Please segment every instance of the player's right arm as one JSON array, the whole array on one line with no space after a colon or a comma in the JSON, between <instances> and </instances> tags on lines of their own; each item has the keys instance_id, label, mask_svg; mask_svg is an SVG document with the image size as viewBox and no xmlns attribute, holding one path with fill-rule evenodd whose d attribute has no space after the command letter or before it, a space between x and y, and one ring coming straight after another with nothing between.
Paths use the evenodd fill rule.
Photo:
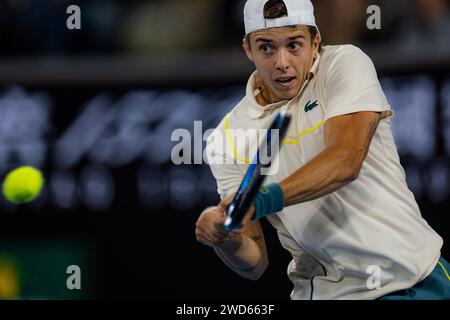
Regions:
<instances>
[{"instance_id":1,"label":"player's right arm","mask_svg":"<svg viewBox=\"0 0 450 320\"><path fill-rule=\"evenodd\" d=\"M268 263L268 258L266 246L262 229L259 221L250 221L253 211L252 207L247 214L244 222L248 222L239 232L233 233L227 232L224 228L224 224L226 217L225 207L233 200L234 192L238 189L243 177L243 172L233 160L229 158L226 153L227 147L221 144L226 141L225 118L219 126L209 137L206 152L210 167L218 186L218 192L223 200L215 207L208 208L201 214L196 223L195 233L198 241L213 248L216 253L227 266L243 277L253 280L258 279L263 273L267 267Z\"/></svg>"},{"instance_id":2,"label":"player's right arm","mask_svg":"<svg viewBox=\"0 0 450 320\"><path fill-rule=\"evenodd\" d=\"M229 233L223 227L226 216L224 209L226 200L217 206L210 208L204 211L196 222L196 229L195 233L198 241L213 248L216 253L225 264L231 269L243 277L252 280L258 280L264 272L268 265L268 256L264 236L261 225L259 221L252 221L246 224L245 228L236 233Z\"/></svg>"}]
</instances>

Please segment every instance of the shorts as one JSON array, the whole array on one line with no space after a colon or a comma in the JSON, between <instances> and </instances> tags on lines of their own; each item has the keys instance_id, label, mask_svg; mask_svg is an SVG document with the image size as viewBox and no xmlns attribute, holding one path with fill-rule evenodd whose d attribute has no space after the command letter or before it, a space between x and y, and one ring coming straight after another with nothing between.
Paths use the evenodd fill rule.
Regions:
<instances>
[{"instance_id":1,"label":"shorts","mask_svg":"<svg viewBox=\"0 0 450 320\"><path fill-rule=\"evenodd\" d=\"M438 262L432 273L423 280L415 285L411 288L394 292L377 299L380 300L450 300L450 265L446 260L441 257Z\"/></svg>"}]
</instances>

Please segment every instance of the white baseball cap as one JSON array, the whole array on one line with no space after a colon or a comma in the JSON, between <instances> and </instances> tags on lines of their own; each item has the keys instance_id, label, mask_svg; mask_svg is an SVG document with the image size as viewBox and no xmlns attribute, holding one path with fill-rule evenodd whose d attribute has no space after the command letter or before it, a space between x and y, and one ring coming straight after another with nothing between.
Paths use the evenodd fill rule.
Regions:
<instances>
[{"instance_id":1,"label":"white baseball cap","mask_svg":"<svg viewBox=\"0 0 450 320\"><path fill-rule=\"evenodd\" d=\"M297 25L306 25L315 27L318 33L320 42L321 38L319 29L315 23L314 8L310 0L278 0L284 3L287 9L288 16L286 16L274 19L264 19L264 8L267 2L275 0L248 0L245 5L244 10L244 16L245 30L246 34L259 30L264 29Z\"/></svg>"}]
</instances>

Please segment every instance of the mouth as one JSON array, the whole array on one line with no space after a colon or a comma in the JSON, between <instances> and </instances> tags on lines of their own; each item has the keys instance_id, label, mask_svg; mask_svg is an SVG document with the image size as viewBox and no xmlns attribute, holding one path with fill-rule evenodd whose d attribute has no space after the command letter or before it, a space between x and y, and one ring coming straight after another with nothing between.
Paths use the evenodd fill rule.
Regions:
<instances>
[{"instance_id":1,"label":"mouth","mask_svg":"<svg viewBox=\"0 0 450 320\"><path fill-rule=\"evenodd\" d=\"M281 86L286 88L292 86L296 79L296 77L294 76L287 76L283 77L280 77L275 79L276 82Z\"/></svg>"}]
</instances>

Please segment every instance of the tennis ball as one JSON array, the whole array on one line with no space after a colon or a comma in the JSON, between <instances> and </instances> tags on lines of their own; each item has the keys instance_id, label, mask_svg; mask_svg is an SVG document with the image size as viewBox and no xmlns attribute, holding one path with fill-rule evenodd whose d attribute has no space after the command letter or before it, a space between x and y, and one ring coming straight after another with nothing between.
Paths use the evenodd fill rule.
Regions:
<instances>
[{"instance_id":1,"label":"tennis ball","mask_svg":"<svg viewBox=\"0 0 450 320\"><path fill-rule=\"evenodd\" d=\"M43 186L44 180L41 172L37 169L33 167L27 166L21 166L9 172L5 178L3 182L2 188L3 194L7 200L13 203L18 204L27 203L32 201L39 196Z\"/></svg>"}]
</instances>

